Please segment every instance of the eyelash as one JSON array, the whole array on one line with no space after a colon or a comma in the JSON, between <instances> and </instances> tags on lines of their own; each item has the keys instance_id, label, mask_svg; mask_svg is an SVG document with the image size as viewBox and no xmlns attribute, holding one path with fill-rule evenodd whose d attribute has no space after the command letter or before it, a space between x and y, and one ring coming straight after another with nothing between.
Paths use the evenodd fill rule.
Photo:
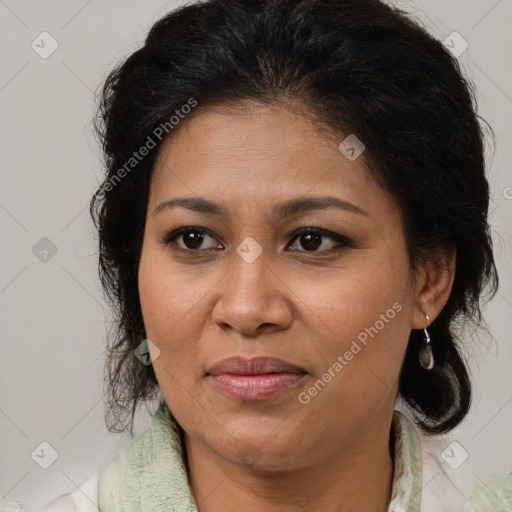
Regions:
<instances>
[{"instance_id":1,"label":"eyelash","mask_svg":"<svg viewBox=\"0 0 512 512\"><path fill-rule=\"evenodd\" d=\"M290 243L295 241L296 239L305 234L312 234L324 237L338 245L330 249L320 251L314 250L310 251L304 250L299 250L295 249L296 252L325 254L329 254L340 250L346 247L354 248L354 244L347 238L330 231L325 230L320 227L302 227L292 234L293 236ZM163 245L168 246L180 236L192 232L203 234L215 238L208 230L192 226L187 226L175 230L164 236L160 241ZM174 249L176 250L189 253L202 253L213 251L218 249L185 249L178 247Z\"/></svg>"}]
</instances>

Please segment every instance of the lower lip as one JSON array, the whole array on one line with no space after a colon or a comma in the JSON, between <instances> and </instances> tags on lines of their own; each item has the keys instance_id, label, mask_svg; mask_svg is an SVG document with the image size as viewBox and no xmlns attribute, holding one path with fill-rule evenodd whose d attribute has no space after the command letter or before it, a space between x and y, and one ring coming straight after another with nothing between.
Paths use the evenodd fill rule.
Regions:
<instances>
[{"instance_id":1,"label":"lower lip","mask_svg":"<svg viewBox=\"0 0 512 512\"><path fill-rule=\"evenodd\" d=\"M221 391L234 398L246 401L255 401L267 399L295 386L304 378L305 374L301 373L271 373L273 374L249 375L221 374L210 376L212 381Z\"/></svg>"}]
</instances>

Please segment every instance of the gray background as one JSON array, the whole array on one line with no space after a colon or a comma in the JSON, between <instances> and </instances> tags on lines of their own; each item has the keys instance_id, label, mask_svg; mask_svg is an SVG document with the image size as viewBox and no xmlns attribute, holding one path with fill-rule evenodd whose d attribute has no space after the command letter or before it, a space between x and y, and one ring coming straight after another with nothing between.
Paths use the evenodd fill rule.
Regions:
<instances>
[{"instance_id":1,"label":"gray background","mask_svg":"<svg viewBox=\"0 0 512 512\"><path fill-rule=\"evenodd\" d=\"M44 1L0 0L0 43L2 56L0 70L0 126L2 186L0 190L1 261L0 272L1 343L0 394L0 502L20 499L27 510L35 510L58 494L73 490L130 439L127 435L108 435L103 420L102 378L103 350L108 317L97 279L95 237L88 213L89 197L101 174L100 151L91 131L96 89L114 63L139 47L151 23L180 2L162 1L92 0ZM496 152L488 151L493 201L491 219L502 286L497 296L484 310L494 340L484 337L467 342L475 388L474 404L468 419L447 438L446 445L455 440L470 456L458 469L445 466L464 495L482 478L512 470L512 375L511 368L512 286L510 257L512 246L512 143L512 74L510 69L512 0L421 0L393 2L417 16L441 41L456 30L470 45L459 58L467 76L477 84L480 114L491 123L497 137ZM58 459L47 469L42 469L30 455L45 440L58 452ZM45 60L30 45L45 30L58 42L58 49ZM150 416L146 411L137 418L136 433L146 426Z\"/></svg>"}]
</instances>

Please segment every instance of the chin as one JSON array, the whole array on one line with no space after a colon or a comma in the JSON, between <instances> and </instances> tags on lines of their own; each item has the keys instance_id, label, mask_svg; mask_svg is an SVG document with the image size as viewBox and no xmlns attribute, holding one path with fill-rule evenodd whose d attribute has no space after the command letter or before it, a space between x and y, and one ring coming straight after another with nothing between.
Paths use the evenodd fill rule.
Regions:
<instances>
[{"instance_id":1,"label":"chin","mask_svg":"<svg viewBox=\"0 0 512 512\"><path fill-rule=\"evenodd\" d=\"M232 463L247 467L264 471L273 471L291 469L295 465L300 453L307 451L307 447L302 444L308 438L307 434L297 432L295 436L291 435L289 428L284 428L279 433L279 425L283 421L264 422L263 427L261 417L258 421L243 420L242 424L233 422L225 426L226 434L219 439L209 443L216 452L225 459Z\"/></svg>"}]
</instances>

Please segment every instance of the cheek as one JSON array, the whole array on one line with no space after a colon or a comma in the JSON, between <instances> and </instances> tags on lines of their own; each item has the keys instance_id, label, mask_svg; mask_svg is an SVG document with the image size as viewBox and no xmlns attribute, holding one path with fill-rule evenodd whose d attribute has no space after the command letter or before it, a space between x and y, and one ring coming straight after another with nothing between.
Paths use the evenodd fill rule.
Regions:
<instances>
[{"instance_id":1,"label":"cheek","mask_svg":"<svg viewBox=\"0 0 512 512\"><path fill-rule=\"evenodd\" d=\"M199 274L193 270L172 263L168 254L160 248L149 246L143 248L139 270L139 291L141 307L147 336L159 350L158 356L153 361L155 374L168 403L178 409L190 407L190 400L196 385L204 376L206 370L204 366L204 346L197 340L204 340L210 313L208 299L219 278L218 274L205 272Z\"/></svg>"},{"instance_id":2,"label":"cheek","mask_svg":"<svg viewBox=\"0 0 512 512\"><path fill-rule=\"evenodd\" d=\"M368 394L385 394L396 387L410 331L413 298L406 252L398 244L396 250L370 252L358 255L358 262L348 266L333 275L333 279L317 280L313 286L302 288L302 298L306 307L302 309L309 318L307 322L317 331L314 337L313 352L318 362L316 378L321 378L329 369L338 377L329 380L336 384L327 386L335 393L344 392L346 399L356 404L358 398L368 399ZM350 391L352 399L346 396L346 391Z\"/></svg>"},{"instance_id":3,"label":"cheek","mask_svg":"<svg viewBox=\"0 0 512 512\"><path fill-rule=\"evenodd\" d=\"M323 325L325 330L333 337L346 341L378 323L378 331L391 330L388 326L395 328L400 324L405 316L402 311L408 308L412 300L407 268L400 263L395 264L390 260L384 264L379 263L380 258L361 258L359 264L349 266L324 278L308 281L297 294L307 307L304 311L310 311L309 316L319 327ZM392 308L395 303L399 304Z\"/></svg>"},{"instance_id":4,"label":"cheek","mask_svg":"<svg viewBox=\"0 0 512 512\"><path fill-rule=\"evenodd\" d=\"M190 336L190 331L200 327L200 323L192 318L197 307L197 292L191 287L186 285L176 274L169 271L169 264L159 255L157 250L144 246L139 267L138 283L141 308L147 336L160 350L160 355L154 363L155 371L164 365L168 369L173 368L168 365L177 360L175 356L182 352L183 345L180 341ZM173 339L173 343L168 342Z\"/></svg>"},{"instance_id":5,"label":"cheek","mask_svg":"<svg viewBox=\"0 0 512 512\"><path fill-rule=\"evenodd\" d=\"M139 270L139 292L141 306L147 337L157 348L156 356L151 352L152 365L160 388L169 406L174 413L188 410L191 405L189 401L193 387L193 380L200 377L197 361L200 355L193 340L198 339L202 326L198 313L198 293L158 262L158 258L151 257L151 249L142 254Z\"/></svg>"},{"instance_id":6,"label":"cheek","mask_svg":"<svg viewBox=\"0 0 512 512\"><path fill-rule=\"evenodd\" d=\"M196 326L197 322L190 322L189 318L195 311L200 303L201 290L193 276L188 276L186 271L177 271L168 254L160 248L149 244L145 244L142 251L138 277L139 292L141 307L148 336L152 335L156 341L172 336L173 331L180 331Z\"/></svg>"}]
</instances>

